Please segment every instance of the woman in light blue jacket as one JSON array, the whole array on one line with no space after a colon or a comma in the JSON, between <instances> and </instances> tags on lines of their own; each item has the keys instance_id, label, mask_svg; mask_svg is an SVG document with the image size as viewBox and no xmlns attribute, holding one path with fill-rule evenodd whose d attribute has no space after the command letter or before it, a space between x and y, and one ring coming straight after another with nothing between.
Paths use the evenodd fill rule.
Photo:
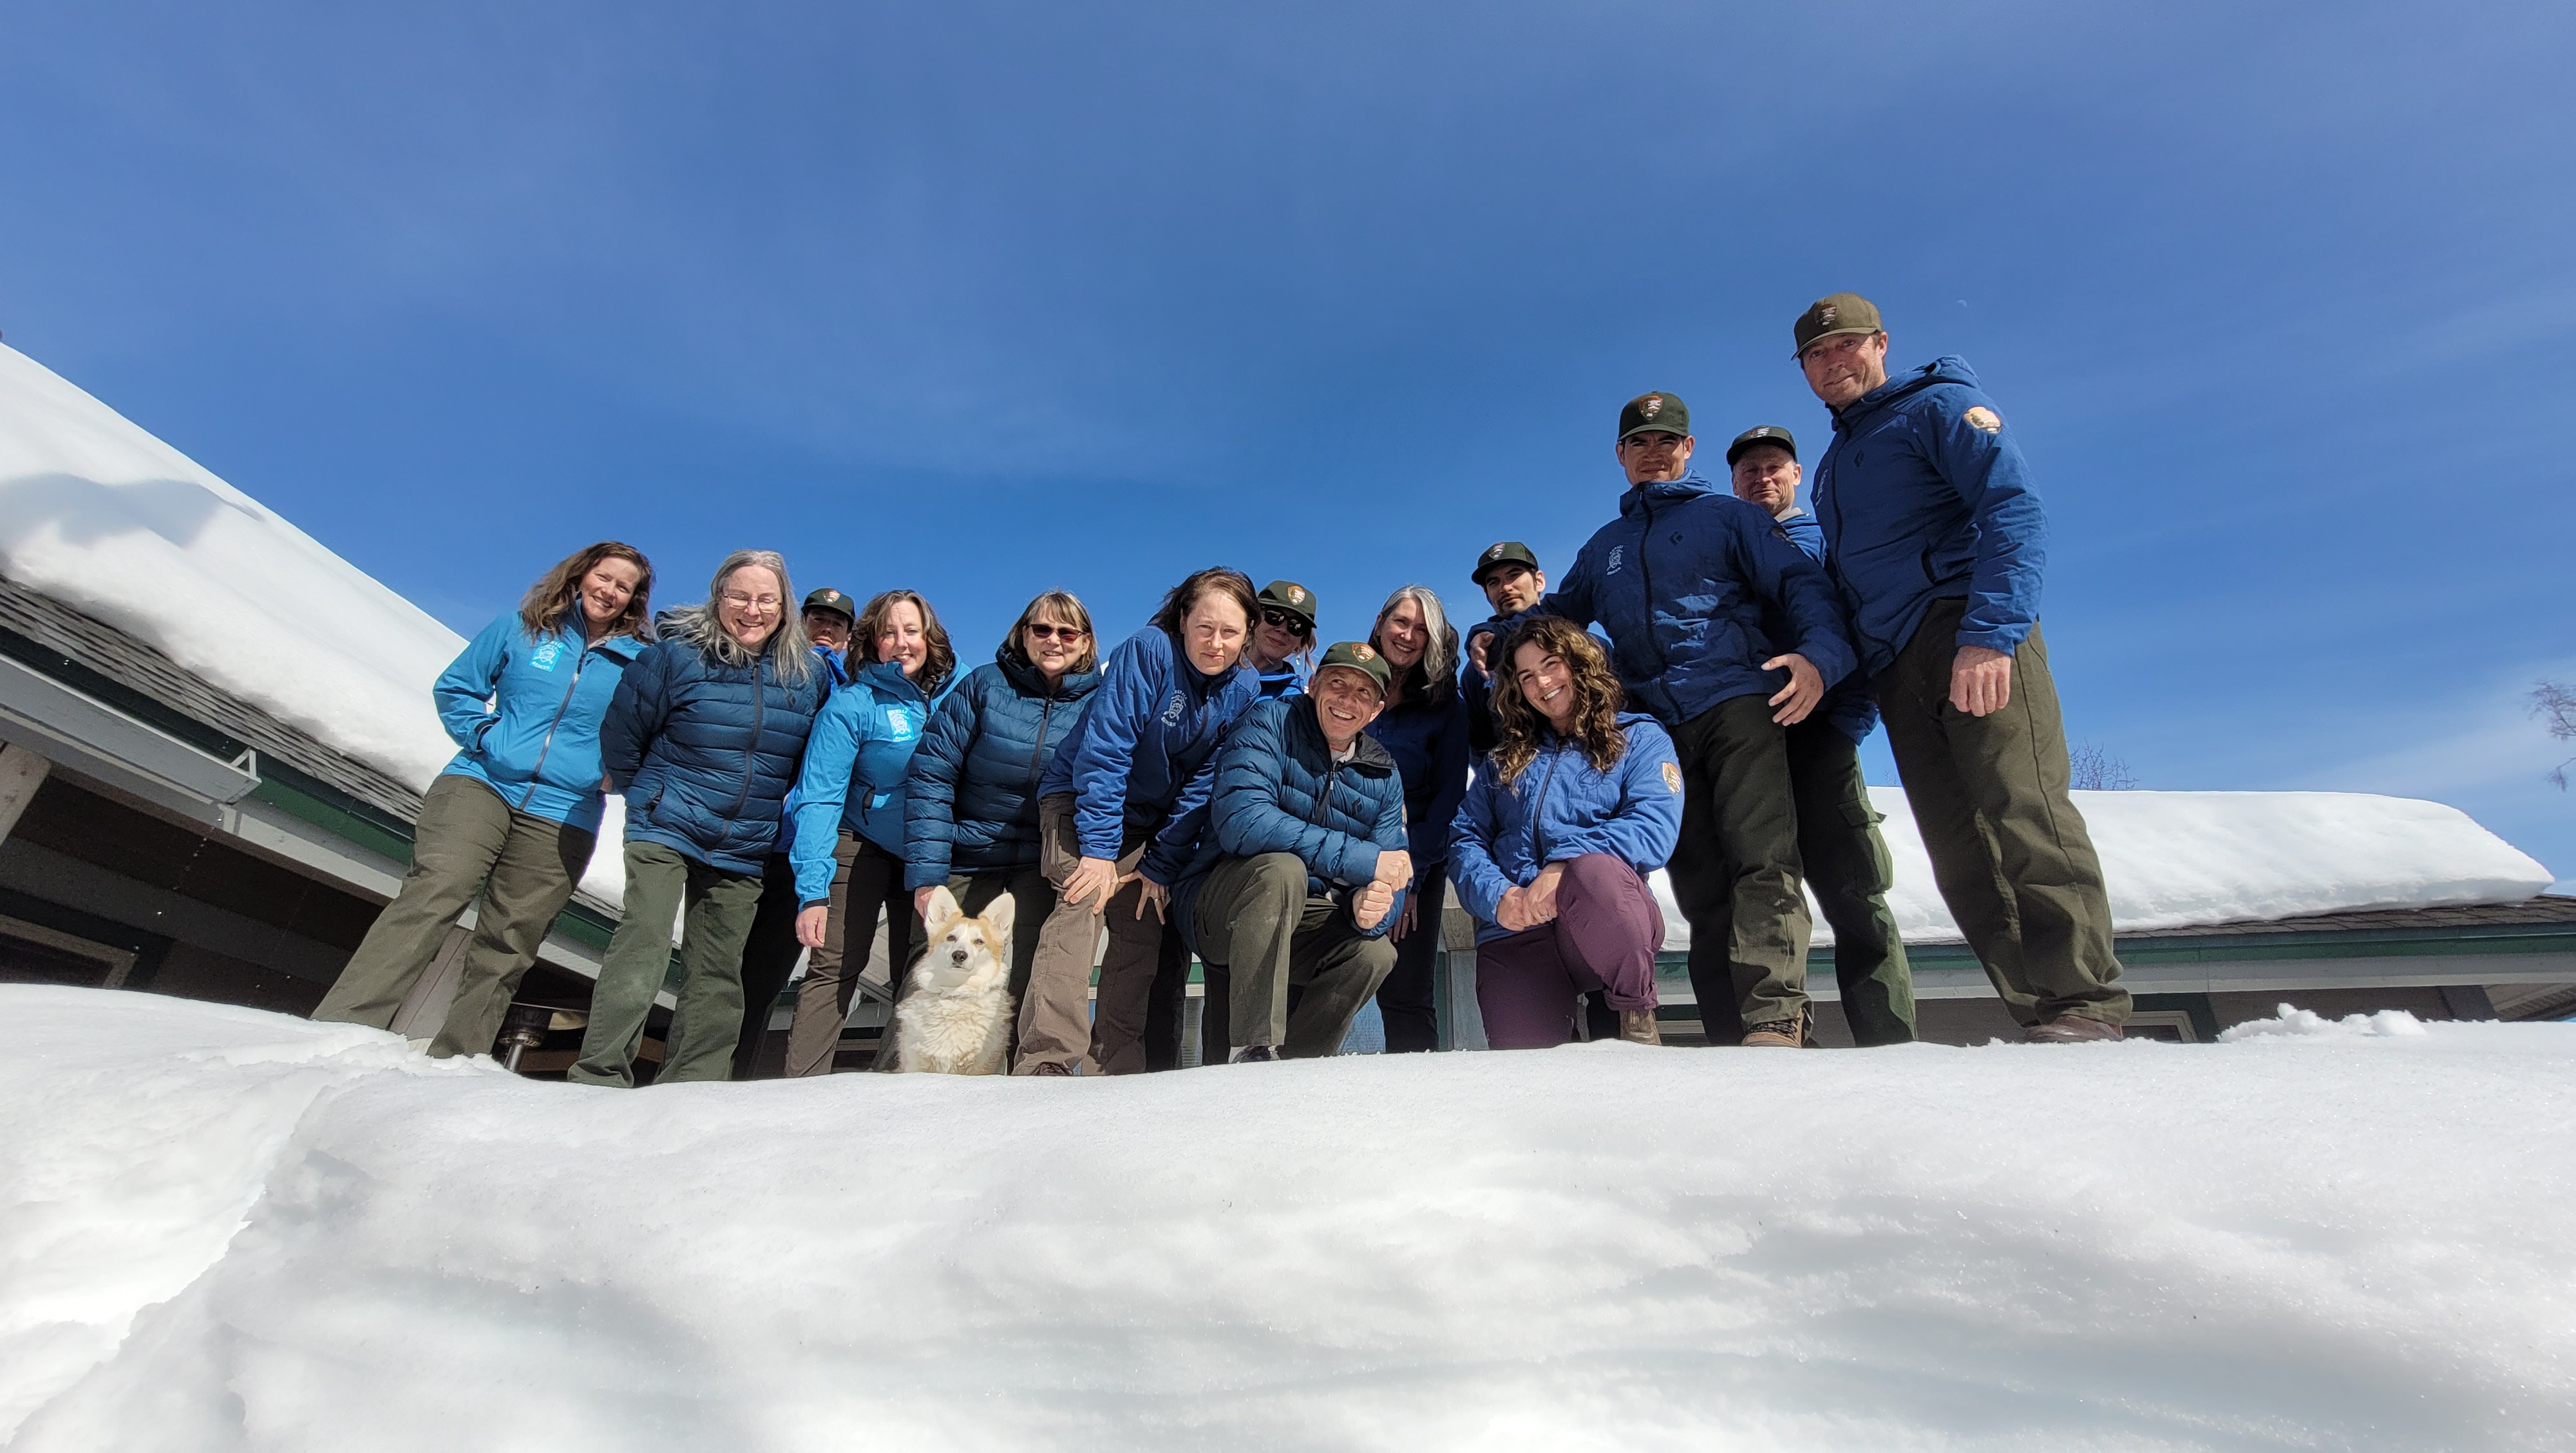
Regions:
<instances>
[{"instance_id":1,"label":"woman in light blue jacket","mask_svg":"<svg viewBox=\"0 0 2576 1453\"><path fill-rule=\"evenodd\" d=\"M589 863L604 805L598 726L624 671L649 637L650 564L633 546L604 541L568 556L531 587L518 609L488 625L435 683L432 695L443 725L462 749L428 790L415 831L410 869L313 1018L386 1028L478 890L482 895L458 990L430 1052L441 1057L489 1053L516 986Z\"/></svg>"},{"instance_id":2,"label":"woman in light blue jacket","mask_svg":"<svg viewBox=\"0 0 2576 1453\"><path fill-rule=\"evenodd\" d=\"M815 720L790 808L794 828L790 854L801 904L796 933L810 951L789 1036L785 1072L791 1077L828 1073L881 913L889 928L890 986L899 995L919 936L919 918L905 883L905 779L926 720L954 680L956 659L948 637L927 601L916 592L895 589L875 596L858 618L851 654L865 662Z\"/></svg>"}]
</instances>

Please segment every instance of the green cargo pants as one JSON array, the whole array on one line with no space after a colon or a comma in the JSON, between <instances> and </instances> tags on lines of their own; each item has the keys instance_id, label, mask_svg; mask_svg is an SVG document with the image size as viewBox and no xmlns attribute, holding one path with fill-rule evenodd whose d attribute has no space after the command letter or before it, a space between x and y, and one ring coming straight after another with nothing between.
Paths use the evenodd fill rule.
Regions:
<instances>
[{"instance_id":1,"label":"green cargo pants","mask_svg":"<svg viewBox=\"0 0 2576 1453\"><path fill-rule=\"evenodd\" d=\"M1898 928L1884 896L1894 885L1893 861L1877 827L1880 818L1869 800L1856 743L1819 713L1787 728L1788 767L1798 815L1798 844L1809 890L1834 936L1833 961L1844 1017L1856 1044L1865 1047L1911 1042L1915 1037L1915 1011L1909 964Z\"/></svg>"},{"instance_id":2,"label":"green cargo pants","mask_svg":"<svg viewBox=\"0 0 2576 1453\"><path fill-rule=\"evenodd\" d=\"M1763 695L1730 698L1684 723L1672 734L1684 776L1685 796L1679 838L1667 868L1677 903L1690 926L1689 972L1710 1045L1734 1045L1751 1025L1800 1019L1809 1003L1804 987L1811 921L1805 895L1786 739Z\"/></svg>"},{"instance_id":3,"label":"green cargo pants","mask_svg":"<svg viewBox=\"0 0 2576 1453\"><path fill-rule=\"evenodd\" d=\"M312 1018L387 1028L467 906L480 896L476 927L467 943L455 997L429 1053L442 1058L490 1053L513 994L588 864L595 834L512 809L489 785L471 777L443 773L428 790L415 829L412 862L394 899L386 905Z\"/></svg>"},{"instance_id":4,"label":"green cargo pants","mask_svg":"<svg viewBox=\"0 0 2576 1453\"><path fill-rule=\"evenodd\" d=\"M623 913L603 961L580 1056L567 1075L573 1083L626 1087L633 1083L633 1064L655 997L668 975L673 921L685 903L686 916L680 952L683 972L657 1083L729 1079L742 1017L741 953L763 888L760 876L715 869L660 843L629 839L624 848L626 883Z\"/></svg>"},{"instance_id":5,"label":"green cargo pants","mask_svg":"<svg viewBox=\"0 0 2576 1453\"><path fill-rule=\"evenodd\" d=\"M1229 1041L1235 1047L1274 1045L1288 1059L1335 1055L1358 1012L1393 969L1397 951L1384 937L1366 937L1354 926L1347 906L1327 896L1308 896L1308 867L1292 853L1272 853L1220 862L1200 888L1193 914L1199 958L1226 968L1230 982ZM1302 989L1293 1017L1287 1005L1292 984Z\"/></svg>"},{"instance_id":6,"label":"green cargo pants","mask_svg":"<svg viewBox=\"0 0 2576 1453\"><path fill-rule=\"evenodd\" d=\"M1898 658L1873 683L1902 780L1943 898L2008 1008L2025 1024L2044 1023L2069 1013L2120 1025L2132 1006L2113 950L2111 917L2098 856L2069 794L2070 770L2059 705L2038 625L2014 654L2010 700L2003 710L1979 719L1959 711L1947 699L1964 599L1936 601Z\"/></svg>"}]
</instances>

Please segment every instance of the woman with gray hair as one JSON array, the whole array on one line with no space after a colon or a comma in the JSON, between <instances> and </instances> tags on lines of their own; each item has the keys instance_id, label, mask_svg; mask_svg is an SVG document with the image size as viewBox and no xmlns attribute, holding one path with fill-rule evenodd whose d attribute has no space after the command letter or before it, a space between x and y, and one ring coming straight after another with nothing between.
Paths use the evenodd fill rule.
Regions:
<instances>
[{"instance_id":1,"label":"woman with gray hair","mask_svg":"<svg viewBox=\"0 0 2576 1453\"><path fill-rule=\"evenodd\" d=\"M1384 708L1366 730L1395 759L1403 783L1414 883L1390 936L1397 949L1397 963L1376 994L1388 1052L1429 1051L1439 1047L1433 987L1446 893L1451 823L1466 792L1470 760L1466 705L1456 683L1460 643L1435 592L1421 585L1405 585L1386 598L1369 639L1394 672Z\"/></svg>"},{"instance_id":2,"label":"woman with gray hair","mask_svg":"<svg viewBox=\"0 0 2576 1453\"><path fill-rule=\"evenodd\" d=\"M683 972L658 1081L728 1079L742 1019L741 954L761 890L763 862L779 838L783 801L796 778L809 731L829 692L829 679L814 658L797 615L786 563L777 552L746 550L728 556L713 578L707 603L671 613L662 640L644 650L623 675L600 728L601 754L609 786L626 797L624 911L603 961L580 1058L567 1076L576 1083L627 1087L653 1000L667 973L674 920L684 907Z\"/></svg>"}]
</instances>

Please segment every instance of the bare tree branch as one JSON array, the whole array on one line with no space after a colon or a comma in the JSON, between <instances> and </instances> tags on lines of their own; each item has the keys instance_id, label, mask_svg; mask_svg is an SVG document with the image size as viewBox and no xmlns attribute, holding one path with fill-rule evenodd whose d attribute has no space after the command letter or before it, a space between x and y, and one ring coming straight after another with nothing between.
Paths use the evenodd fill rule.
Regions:
<instances>
[{"instance_id":1,"label":"bare tree branch","mask_svg":"<svg viewBox=\"0 0 2576 1453\"><path fill-rule=\"evenodd\" d=\"M2576 688L2543 680L2537 683L2531 694L2531 713L2543 719L2552 737L2561 740L2576 740ZM2576 765L2576 756L2562 762L2547 775L2547 779L2563 791L2568 787L2568 768Z\"/></svg>"}]
</instances>

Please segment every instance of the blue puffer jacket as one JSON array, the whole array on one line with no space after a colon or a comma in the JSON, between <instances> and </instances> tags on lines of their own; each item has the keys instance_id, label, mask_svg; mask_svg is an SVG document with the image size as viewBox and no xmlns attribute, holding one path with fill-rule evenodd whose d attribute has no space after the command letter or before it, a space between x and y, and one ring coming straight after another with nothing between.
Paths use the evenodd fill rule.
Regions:
<instances>
[{"instance_id":1,"label":"blue puffer jacket","mask_svg":"<svg viewBox=\"0 0 2576 1453\"><path fill-rule=\"evenodd\" d=\"M1870 678L1867 672L1857 670L1828 690L1816 713L1850 738L1856 745L1865 740L1878 723L1878 710L1870 688ZM1821 526L1811 512L1799 510L1778 522L1792 543L1821 565L1825 558L1825 544Z\"/></svg>"},{"instance_id":2,"label":"blue puffer jacket","mask_svg":"<svg viewBox=\"0 0 2576 1453\"><path fill-rule=\"evenodd\" d=\"M944 885L952 872L971 873L1031 867L1039 862L1038 788L1058 747L1078 723L1100 679L1096 672L1069 672L1051 687L1039 670L1004 647L993 662L968 673L931 716L910 764L905 786L907 889Z\"/></svg>"},{"instance_id":3,"label":"blue puffer jacket","mask_svg":"<svg viewBox=\"0 0 2576 1453\"><path fill-rule=\"evenodd\" d=\"M810 669L802 685L781 681L768 654L751 668L722 664L686 639L668 638L648 646L624 672L600 729L601 756L607 775L626 798L626 838L658 842L694 860L730 872L757 873L779 837L783 801L793 785L809 732L829 688L824 672Z\"/></svg>"},{"instance_id":4,"label":"blue puffer jacket","mask_svg":"<svg viewBox=\"0 0 2576 1453\"><path fill-rule=\"evenodd\" d=\"M645 647L632 636L616 636L587 647L576 610L563 629L540 639L529 634L515 612L499 617L476 636L433 685L433 699L445 730L463 748L441 773L471 777L493 788L512 808L595 834L604 807L599 727L625 669Z\"/></svg>"},{"instance_id":5,"label":"blue puffer jacket","mask_svg":"<svg viewBox=\"0 0 2576 1453\"><path fill-rule=\"evenodd\" d=\"M2045 518L2018 445L1963 359L1945 357L1891 379L1836 414L1834 439L1818 463L1812 500L1829 548L1827 568L1846 604L1864 670L1874 677L1893 663L1935 599L1966 598L1957 644L2010 652L2027 636L2038 615L2046 546Z\"/></svg>"},{"instance_id":6,"label":"blue puffer jacket","mask_svg":"<svg viewBox=\"0 0 2576 1453\"><path fill-rule=\"evenodd\" d=\"M1509 936L1494 920L1506 890L1530 884L1545 865L1591 853L1610 853L1644 875L1666 864L1678 839L1683 803L1683 778L1670 737L1650 716L1621 713L1627 748L1607 773L1594 769L1578 744L1552 735L1515 783L1497 784L1490 764L1477 773L1453 825L1452 874L1462 905L1479 920L1478 942Z\"/></svg>"},{"instance_id":7,"label":"blue puffer jacket","mask_svg":"<svg viewBox=\"0 0 2576 1453\"><path fill-rule=\"evenodd\" d=\"M906 808L904 790L911 759L935 700L927 698L896 661L865 664L850 683L834 692L816 720L795 787L791 855L802 905L827 903L839 836L845 828L895 856L904 852Z\"/></svg>"},{"instance_id":8,"label":"blue puffer jacket","mask_svg":"<svg viewBox=\"0 0 2576 1453\"><path fill-rule=\"evenodd\" d=\"M1294 854L1309 867L1308 895L1338 894L1347 913L1351 892L1373 879L1380 851L1406 851L1403 785L1391 755L1364 734L1355 739L1352 760L1335 764L1318 721L1314 697L1302 695L1257 702L1233 728L1218 758L1209 832L1174 888L1173 909L1186 941L1196 947L1195 901L1207 875L1222 861L1282 852ZM1387 914L1362 936L1382 937L1401 915L1404 896L1400 891Z\"/></svg>"},{"instance_id":9,"label":"blue puffer jacket","mask_svg":"<svg viewBox=\"0 0 2576 1453\"><path fill-rule=\"evenodd\" d=\"M1365 731L1393 758L1403 783L1410 855L1419 874L1447 863L1450 823L1465 792L1471 757L1466 703L1459 692L1450 688L1437 703L1418 689L1384 710Z\"/></svg>"},{"instance_id":10,"label":"blue puffer jacket","mask_svg":"<svg viewBox=\"0 0 2576 1453\"><path fill-rule=\"evenodd\" d=\"M1115 860L1127 828L1154 833L1140 869L1150 881L1168 886L1175 880L1205 822L1214 777L1213 758L1228 728L1257 698L1257 677L1248 664L1204 676L1183 657L1168 634L1151 624L1116 648L1103 666L1100 685L1085 713L1049 763L1039 792L1075 794L1076 824L1082 855Z\"/></svg>"},{"instance_id":11,"label":"blue puffer jacket","mask_svg":"<svg viewBox=\"0 0 2576 1453\"><path fill-rule=\"evenodd\" d=\"M1830 688L1855 666L1824 571L1794 547L1765 511L1693 477L1632 487L1621 497L1620 516L1584 545L1563 587L1545 597L1539 608L1581 624L1602 621L1613 643L1613 662L1631 703L1674 727L1726 700L1749 694L1772 695L1788 683L1786 671L1763 671L1760 662L1792 650L1807 657ZM1763 628L1765 609L1777 604L1796 633L1793 640L1775 641Z\"/></svg>"}]
</instances>

